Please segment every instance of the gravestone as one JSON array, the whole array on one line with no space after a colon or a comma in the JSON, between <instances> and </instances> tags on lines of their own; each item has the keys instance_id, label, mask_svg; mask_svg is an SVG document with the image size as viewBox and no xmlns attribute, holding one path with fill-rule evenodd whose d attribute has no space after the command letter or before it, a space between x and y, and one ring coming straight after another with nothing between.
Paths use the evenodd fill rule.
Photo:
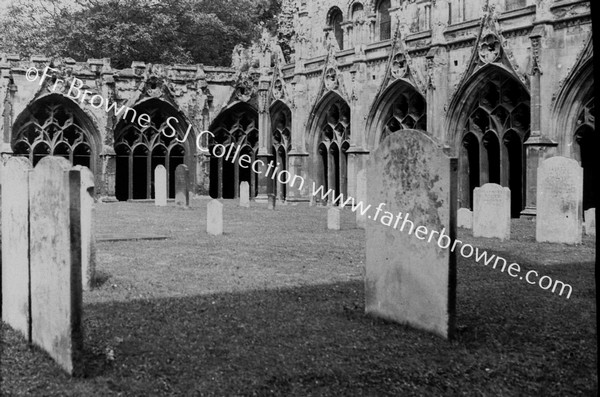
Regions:
<instances>
[{"instance_id":1,"label":"gravestone","mask_svg":"<svg viewBox=\"0 0 600 397\"><path fill-rule=\"evenodd\" d=\"M383 209L376 217L372 210L373 219L366 224L366 259L365 294L366 312L373 315L428 331L446 338L453 337L455 322L456 266L455 252L446 248L456 235L457 175L457 159L448 157L435 141L423 132L415 130L403 130L401 134L393 134L385 138L370 158L367 170L368 202Z\"/></svg>"},{"instance_id":2,"label":"gravestone","mask_svg":"<svg viewBox=\"0 0 600 397\"><path fill-rule=\"evenodd\" d=\"M223 206L221 202L213 198L207 205L207 233L211 235L223 235Z\"/></svg>"},{"instance_id":3,"label":"gravestone","mask_svg":"<svg viewBox=\"0 0 600 397\"><path fill-rule=\"evenodd\" d=\"M362 202L362 207L359 206L355 213L356 219L356 224L358 228L365 229L367 220L367 213L361 214L361 208L368 206L367 199L367 189L366 170L360 170L357 175L357 183L356 187L357 193L355 199L355 206Z\"/></svg>"},{"instance_id":4,"label":"gravestone","mask_svg":"<svg viewBox=\"0 0 600 397\"><path fill-rule=\"evenodd\" d=\"M480 187L474 189L473 200L473 237L496 238L503 240L510 239L511 201L511 193L509 188L500 186L499 184L488 183Z\"/></svg>"},{"instance_id":5,"label":"gravestone","mask_svg":"<svg viewBox=\"0 0 600 397\"><path fill-rule=\"evenodd\" d=\"M90 169L79 165L72 168L81 172L81 190L80 194L81 200L81 232L82 272L82 286L83 290L88 291L93 288L95 277L95 262L96 258L95 245L95 240L93 222L94 190L95 185L94 176Z\"/></svg>"},{"instance_id":6,"label":"gravestone","mask_svg":"<svg viewBox=\"0 0 600 397\"><path fill-rule=\"evenodd\" d=\"M462 208L457 211L457 226L460 227L468 229L472 229L473 225L473 212L470 210L466 208Z\"/></svg>"},{"instance_id":7,"label":"gravestone","mask_svg":"<svg viewBox=\"0 0 600 397\"><path fill-rule=\"evenodd\" d=\"M155 206L167 206L167 193L166 170L163 165L158 165L155 169L155 175L154 183L155 193Z\"/></svg>"},{"instance_id":8,"label":"gravestone","mask_svg":"<svg viewBox=\"0 0 600 397\"><path fill-rule=\"evenodd\" d=\"M175 201L176 205L180 206L189 207L189 185L190 187L189 178L189 172L188 168L185 164L181 164L176 167L175 172Z\"/></svg>"},{"instance_id":9,"label":"gravestone","mask_svg":"<svg viewBox=\"0 0 600 397\"><path fill-rule=\"evenodd\" d=\"M248 208L250 207L250 192L249 183L245 181L244 181L240 183L240 201L239 203L241 207Z\"/></svg>"},{"instance_id":10,"label":"gravestone","mask_svg":"<svg viewBox=\"0 0 600 397\"><path fill-rule=\"evenodd\" d=\"M585 233L588 235L596 236L596 225L595 208L592 208L585 211Z\"/></svg>"},{"instance_id":11,"label":"gravestone","mask_svg":"<svg viewBox=\"0 0 600 397\"><path fill-rule=\"evenodd\" d=\"M61 157L48 157L42 159L30 174L30 257L31 291L32 342L42 348L64 369L70 374L81 369L83 340L81 322L82 301L80 208L81 202L80 194L81 186L80 171L72 170L69 161Z\"/></svg>"},{"instance_id":12,"label":"gravestone","mask_svg":"<svg viewBox=\"0 0 600 397\"><path fill-rule=\"evenodd\" d=\"M340 230L341 228L341 210L337 207L332 207L328 209L327 216L327 226L329 230Z\"/></svg>"},{"instance_id":13,"label":"gravestone","mask_svg":"<svg viewBox=\"0 0 600 397\"><path fill-rule=\"evenodd\" d=\"M2 176L2 222L1 226L2 244L2 320L21 333L30 341L30 325L31 321L29 307L30 303L29 290L30 285L29 270L29 173L32 165L28 159L21 157L11 157L3 167Z\"/></svg>"},{"instance_id":14,"label":"gravestone","mask_svg":"<svg viewBox=\"0 0 600 397\"><path fill-rule=\"evenodd\" d=\"M557 156L543 161L538 169L537 190L536 241L541 242L547 242L571 244L580 244L582 240L582 208L583 186L583 171L576 160Z\"/></svg>"}]
</instances>

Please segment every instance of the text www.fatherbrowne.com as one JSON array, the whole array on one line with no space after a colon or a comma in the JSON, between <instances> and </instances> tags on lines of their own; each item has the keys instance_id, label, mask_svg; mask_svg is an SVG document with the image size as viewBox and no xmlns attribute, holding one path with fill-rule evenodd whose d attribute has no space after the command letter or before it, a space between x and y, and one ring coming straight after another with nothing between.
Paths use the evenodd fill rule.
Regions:
<instances>
[{"instance_id":1,"label":"text www.fatherbrowne.com","mask_svg":"<svg viewBox=\"0 0 600 397\"><path fill-rule=\"evenodd\" d=\"M386 203L381 203L375 208L374 216L368 215L367 218L373 221L378 221L385 225L401 232L406 232L410 235L414 233L416 239L425 240L430 244L433 240L441 249L449 249L454 253L457 249L464 258L475 258L476 263L482 263L486 266L490 265L494 270L498 268L502 273L506 272L510 276L526 282L531 285L537 285L544 290L550 290L561 297L565 292L568 300L572 293L572 286L559 280L554 280L548 276L539 277L539 273L532 269L523 274L521 267L518 263L508 264L507 260L499 255L491 254L487 252L457 239L453 241L445 232L445 228L440 231L430 230L424 225L415 226L414 222L409 219L410 214L400 212L396 215L382 209ZM326 191L323 186L317 187L313 181L312 190L312 196L324 201L329 200L338 204L342 207L349 206L353 212L357 212L364 217L368 213L372 212L373 208L371 204L365 204L361 201L357 202L352 196L345 197L342 193L336 196L334 190L330 189Z\"/></svg>"}]
</instances>

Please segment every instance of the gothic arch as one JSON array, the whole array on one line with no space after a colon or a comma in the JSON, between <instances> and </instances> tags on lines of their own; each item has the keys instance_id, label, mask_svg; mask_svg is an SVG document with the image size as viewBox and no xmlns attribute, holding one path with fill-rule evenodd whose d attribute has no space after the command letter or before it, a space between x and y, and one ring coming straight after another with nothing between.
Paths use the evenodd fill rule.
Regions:
<instances>
[{"instance_id":1,"label":"gothic arch","mask_svg":"<svg viewBox=\"0 0 600 397\"><path fill-rule=\"evenodd\" d=\"M292 114L288 106L283 102L278 100L273 103L270 109L272 134L273 138L272 154L280 171L284 171L289 169L289 163L288 154L291 148ZM281 183L277 181L275 187L275 196L281 201L285 201L287 194L286 184Z\"/></svg>"},{"instance_id":2,"label":"gothic arch","mask_svg":"<svg viewBox=\"0 0 600 397\"><path fill-rule=\"evenodd\" d=\"M374 101L366 124L367 142L369 149L375 150L379 144L388 134L405 129L417 129L425 131L427 127L426 118L426 101L422 94L409 81L402 79L398 79L393 83Z\"/></svg>"},{"instance_id":3,"label":"gothic arch","mask_svg":"<svg viewBox=\"0 0 600 397\"><path fill-rule=\"evenodd\" d=\"M526 87L505 68L498 65L486 65L470 78L464 86L460 88L452 103L448 112L447 130L449 131L449 141L459 159L459 207L472 208L472 189L487 183L495 183L511 188L511 208L513 217L518 217L525 204L525 151L523 145L530 133L530 98Z\"/></svg>"},{"instance_id":4,"label":"gothic arch","mask_svg":"<svg viewBox=\"0 0 600 397\"><path fill-rule=\"evenodd\" d=\"M168 198L174 198L175 194L174 180L175 168L180 164L186 164L191 171L190 175L194 175L195 166L193 160L193 155L195 151L195 133L192 129L184 142L189 125L184 116L169 103L156 98L149 98L135 105L132 109L136 111L135 119L129 114L125 117L121 117L115 128L114 137L114 147L116 155L116 178L115 195L118 200L150 199L154 197L154 169L159 165L163 165L167 170L167 176ZM150 118L150 123L144 127L140 125L139 118L141 114L147 114ZM178 121L171 120L167 123L170 117L175 117ZM174 127L174 133L170 127Z\"/></svg>"},{"instance_id":5,"label":"gothic arch","mask_svg":"<svg viewBox=\"0 0 600 397\"><path fill-rule=\"evenodd\" d=\"M12 129L11 144L14 155L28 157L34 166L42 158L48 155L62 156L69 160L73 165L83 165L89 167L94 174L99 169L98 156L102 150L101 138L98 131L90 117L73 101L59 94L49 94L39 98L27 106L23 112L16 119Z\"/></svg>"},{"instance_id":6,"label":"gothic arch","mask_svg":"<svg viewBox=\"0 0 600 397\"><path fill-rule=\"evenodd\" d=\"M311 147L308 152L314 154L313 161L313 172L315 183L322 186L326 189L334 189L336 196L342 194L347 195L347 151L350 145L351 126L350 108L346 101L338 94L331 90L318 104L310 124L309 143ZM328 204L337 204L331 202Z\"/></svg>"},{"instance_id":7,"label":"gothic arch","mask_svg":"<svg viewBox=\"0 0 600 397\"><path fill-rule=\"evenodd\" d=\"M584 175L584 191L583 204L584 210L594 207L598 189L594 182L594 159L597 154L594 151L598 144L598 134L595 130L594 105L594 86L593 61L591 56L579 62L568 77L555 100L552 112L552 133L558 142L560 154L573 158L580 162Z\"/></svg>"},{"instance_id":8,"label":"gothic arch","mask_svg":"<svg viewBox=\"0 0 600 397\"><path fill-rule=\"evenodd\" d=\"M258 122L258 114L256 108L245 102L237 102L224 109L215 119L209 129L215 136L209 139L209 149L211 154L210 163L210 185L209 192L211 197L230 199L239 197L239 184L243 181L249 182L251 198L256 196L258 186L256 173L249 168L241 167L238 161L233 160L235 153L239 149L239 156L246 154L251 157L251 165L256 159L259 139ZM219 158L213 155L213 147L217 144L222 144L228 152L231 150L231 156L224 155Z\"/></svg>"}]
</instances>

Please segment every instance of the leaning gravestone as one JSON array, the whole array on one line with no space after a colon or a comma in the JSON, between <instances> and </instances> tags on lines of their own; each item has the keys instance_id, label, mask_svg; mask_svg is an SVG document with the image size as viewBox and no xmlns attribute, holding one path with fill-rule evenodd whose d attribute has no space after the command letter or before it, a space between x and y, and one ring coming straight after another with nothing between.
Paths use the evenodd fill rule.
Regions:
<instances>
[{"instance_id":1,"label":"leaning gravestone","mask_svg":"<svg viewBox=\"0 0 600 397\"><path fill-rule=\"evenodd\" d=\"M360 170L357 175L357 186L356 184L357 193L355 199L355 206L362 202L362 206L359 206L356 210L355 214L356 218L356 224L358 228L365 229L367 220L367 213L362 213L361 209L367 206L367 191L366 170Z\"/></svg>"},{"instance_id":2,"label":"leaning gravestone","mask_svg":"<svg viewBox=\"0 0 600 397\"><path fill-rule=\"evenodd\" d=\"M462 208L457 211L457 226L460 227L468 229L472 229L473 225L473 212L470 210L466 208Z\"/></svg>"},{"instance_id":3,"label":"leaning gravestone","mask_svg":"<svg viewBox=\"0 0 600 397\"><path fill-rule=\"evenodd\" d=\"M249 183L246 181L244 181L240 183L240 196L239 200L240 200L239 204L241 207L248 208L250 207L250 197L249 199L250 194Z\"/></svg>"},{"instance_id":4,"label":"leaning gravestone","mask_svg":"<svg viewBox=\"0 0 600 397\"><path fill-rule=\"evenodd\" d=\"M45 350L64 369L70 374L82 368L82 352L83 342L81 321L82 313L82 299L80 219L80 192L81 186L80 171L72 170L69 161L60 157L45 157L37 165L30 175L30 250L32 342Z\"/></svg>"},{"instance_id":5,"label":"leaning gravestone","mask_svg":"<svg viewBox=\"0 0 600 397\"><path fill-rule=\"evenodd\" d=\"M592 208L585 211L585 233L588 235L596 236L596 225L595 208Z\"/></svg>"},{"instance_id":6,"label":"leaning gravestone","mask_svg":"<svg viewBox=\"0 0 600 397\"><path fill-rule=\"evenodd\" d=\"M29 267L29 187L28 177L31 167L30 161L22 157L11 157L5 165L2 174L2 242L2 320L30 340L30 328L31 320L29 308L30 303L29 290L30 286Z\"/></svg>"},{"instance_id":7,"label":"leaning gravestone","mask_svg":"<svg viewBox=\"0 0 600 397\"><path fill-rule=\"evenodd\" d=\"M181 164L176 167L175 172L175 205L187 207L189 206L189 172L188 168L185 164Z\"/></svg>"},{"instance_id":8,"label":"leaning gravestone","mask_svg":"<svg viewBox=\"0 0 600 397\"><path fill-rule=\"evenodd\" d=\"M82 277L82 284L83 290L88 291L93 288L95 277L95 238L93 224L94 188L95 185L94 176L90 169L79 165L72 168L81 172L81 190L80 194L81 200L81 227Z\"/></svg>"},{"instance_id":9,"label":"leaning gravestone","mask_svg":"<svg viewBox=\"0 0 600 397\"><path fill-rule=\"evenodd\" d=\"M556 156L543 161L538 169L537 188L536 241L541 242L547 242L573 244L580 244L582 240L582 208L583 186L583 171L577 160Z\"/></svg>"},{"instance_id":10,"label":"leaning gravestone","mask_svg":"<svg viewBox=\"0 0 600 397\"><path fill-rule=\"evenodd\" d=\"M510 239L511 201L511 193L509 188L500 186L499 184L488 183L480 187L474 189L473 200L473 237L498 238L502 240L506 240Z\"/></svg>"},{"instance_id":11,"label":"leaning gravestone","mask_svg":"<svg viewBox=\"0 0 600 397\"><path fill-rule=\"evenodd\" d=\"M155 193L155 206L167 206L167 193L166 170L163 165L158 165L155 169L155 177L154 181Z\"/></svg>"},{"instance_id":12,"label":"leaning gravestone","mask_svg":"<svg viewBox=\"0 0 600 397\"><path fill-rule=\"evenodd\" d=\"M445 338L453 336L455 323L456 263L455 252L439 247L449 245L456 235L457 173L457 160L446 156L443 150L424 132L415 130L405 130L400 134L392 134L385 139L371 156L367 171L368 203L379 203L383 210L378 219L368 222L366 228L366 266L365 289L366 312L384 318L432 332ZM444 237L436 236L431 243L426 240L430 232L436 232ZM403 222L393 221L401 211ZM422 241L424 230L428 232Z\"/></svg>"},{"instance_id":13,"label":"leaning gravestone","mask_svg":"<svg viewBox=\"0 0 600 397\"><path fill-rule=\"evenodd\" d=\"M332 207L328 209L327 216L327 226L329 230L340 230L341 228L341 210L337 207Z\"/></svg>"},{"instance_id":14,"label":"leaning gravestone","mask_svg":"<svg viewBox=\"0 0 600 397\"><path fill-rule=\"evenodd\" d=\"M215 199L212 199L207 205L207 233L213 235L223 235L223 207L222 203Z\"/></svg>"}]
</instances>

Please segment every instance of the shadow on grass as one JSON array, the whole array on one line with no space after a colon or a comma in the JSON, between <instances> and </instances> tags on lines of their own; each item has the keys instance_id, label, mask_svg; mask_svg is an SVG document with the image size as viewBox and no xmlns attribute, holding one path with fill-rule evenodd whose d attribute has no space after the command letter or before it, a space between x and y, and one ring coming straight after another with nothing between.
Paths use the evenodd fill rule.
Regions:
<instances>
[{"instance_id":1,"label":"shadow on grass","mask_svg":"<svg viewBox=\"0 0 600 397\"><path fill-rule=\"evenodd\" d=\"M596 335L593 300L589 298L571 300L549 297L543 292L512 281L500 288L497 281L488 285L459 283L458 337L452 342L404 326L364 316L363 282L351 282L282 289L86 305L84 316L86 356L86 379L71 379L57 375L53 364L32 366L25 360L18 372L28 387L52 395L78 395L73 390L89 395L308 395L445 395L452 394L537 395L593 394L597 384L595 358Z\"/></svg>"},{"instance_id":2,"label":"shadow on grass","mask_svg":"<svg viewBox=\"0 0 600 397\"><path fill-rule=\"evenodd\" d=\"M576 306L556 299L539 300L539 291L533 291L529 305L506 298L506 290L491 289L486 297L459 296L458 337L450 342L431 335L364 315L363 286L359 281L336 284L234 294L225 294L92 305L86 308L87 345L96 354L89 357L88 377L108 378L113 392L162 394L191 392L210 394L339 394L456 393L479 390L510 394L515 392L561 394L593 389L596 383L594 358L595 324L578 315Z\"/></svg>"}]
</instances>

